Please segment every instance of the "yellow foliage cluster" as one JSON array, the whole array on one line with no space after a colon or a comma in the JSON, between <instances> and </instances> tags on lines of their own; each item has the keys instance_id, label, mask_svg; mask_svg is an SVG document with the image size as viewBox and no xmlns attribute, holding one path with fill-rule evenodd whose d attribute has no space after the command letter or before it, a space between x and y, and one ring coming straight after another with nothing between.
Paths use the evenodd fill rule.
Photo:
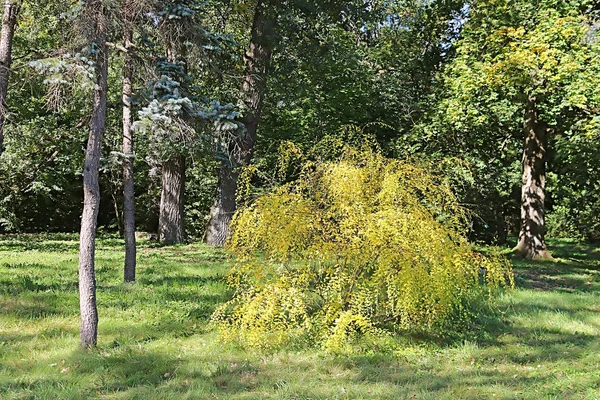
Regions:
<instances>
[{"instance_id":1,"label":"yellow foliage cluster","mask_svg":"<svg viewBox=\"0 0 600 400\"><path fill-rule=\"evenodd\" d=\"M269 348L292 342L311 340L334 352L342 349L356 337L379 337L393 330L440 330L452 323L469 320L473 316L475 304L483 299L489 300L499 287L512 285L512 273L507 263L499 258L482 256L474 252L463 236L466 218L448 184L441 178L420 167L401 161L387 159L370 151L348 150L339 162L314 165L307 164L298 180L262 197L235 216L230 246L240 259L228 279L235 291L234 299L217 310L213 318L224 337L254 348Z\"/></svg>"}]
</instances>

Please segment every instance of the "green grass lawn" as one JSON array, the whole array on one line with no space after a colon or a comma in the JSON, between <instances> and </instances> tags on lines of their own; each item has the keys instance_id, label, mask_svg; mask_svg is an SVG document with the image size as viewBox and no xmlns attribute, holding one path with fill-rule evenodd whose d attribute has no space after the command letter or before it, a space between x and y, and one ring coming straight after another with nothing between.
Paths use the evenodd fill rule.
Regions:
<instances>
[{"instance_id":1,"label":"green grass lawn","mask_svg":"<svg viewBox=\"0 0 600 400\"><path fill-rule=\"evenodd\" d=\"M142 242L139 249L138 282L130 286L122 283L123 246L121 240L107 239L99 240L97 256L98 302L100 316L99 345L97 351L78 350L77 241L74 235L0 237L0 399L324 399L582 399L600 399L600 249L571 242L553 242L554 262L532 263L514 260L517 290L500 298L500 315L483 333L470 340L443 344L401 337L399 350L382 354L335 356L309 349L265 355L248 352L231 345L222 345L207 323L214 308L230 296L222 280L229 263L222 252L197 244L164 249Z\"/></svg>"}]
</instances>

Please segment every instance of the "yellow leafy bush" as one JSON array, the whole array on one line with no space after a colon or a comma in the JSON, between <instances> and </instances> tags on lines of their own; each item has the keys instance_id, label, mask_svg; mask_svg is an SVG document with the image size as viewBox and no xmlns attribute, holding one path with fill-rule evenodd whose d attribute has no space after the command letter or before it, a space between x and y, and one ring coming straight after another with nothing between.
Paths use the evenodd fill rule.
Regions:
<instances>
[{"instance_id":1,"label":"yellow leafy bush","mask_svg":"<svg viewBox=\"0 0 600 400\"><path fill-rule=\"evenodd\" d=\"M240 259L228 279L235 292L234 298L216 311L213 317L224 337L254 348L269 348L292 342L312 340L333 351L343 349L352 338L383 335L394 330L428 331L445 329L451 324L467 322L473 315L477 303L490 300L498 288L512 285L512 273L507 263L498 257L485 257L474 252L463 235L467 218L446 180L420 167L401 161L387 159L373 152L348 149L339 162L314 165L307 163L299 179L257 199L252 205L238 212L234 220L230 246Z\"/></svg>"}]
</instances>

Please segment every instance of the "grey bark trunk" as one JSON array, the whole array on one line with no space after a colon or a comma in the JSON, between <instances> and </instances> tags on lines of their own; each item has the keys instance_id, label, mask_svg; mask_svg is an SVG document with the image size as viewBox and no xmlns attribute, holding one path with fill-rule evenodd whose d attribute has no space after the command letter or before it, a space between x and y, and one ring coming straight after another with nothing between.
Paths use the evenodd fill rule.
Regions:
<instances>
[{"instance_id":1,"label":"grey bark trunk","mask_svg":"<svg viewBox=\"0 0 600 400\"><path fill-rule=\"evenodd\" d=\"M232 217L236 209L236 195L238 174L232 165L228 163L222 166L220 170L219 183L216 201L211 210L210 223L207 230L206 239L208 244L214 246L223 246L226 242Z\"/></svg>"},{"instance_id":2,"label":"grey bark trunk","mask_svg":"<svg viewBox=\"0 0 600 400\"><path fill-rule=\"evenodd\" d=\"M246 130L245 134L230 146L230 156L231 160L223 163L219 176L219 183L216 201L211 210L210 219L206 234L207 244L214 246L223 246L229 235L229 226L237 206L235 201L239 174L238 168L248 166L254 151L267 83L268 73L272 56L274 26L276 22L276 16L273 10L269 8L268 2L259 0L255 12L249 48L245 56L245 72L241 92L241 96L244 103L245 113L244 123Z\"/></svg>"},{"instance_id":3,"label":"grey bark trunk","mask_svg":"<svg viewBox=\"0 0 600 400\"><path fill-rule=\"evenodd\" d=\"M545 242L545 215L544 204L545 200L547 137L548 126L539 118L539 113L535 105L535 100L530 100L525 118L525 140L522 164L523 170L522 183L521 226L519 242L515 250L526 259L546 259L551 258Z\"/></svg>"},{"instance_id":4,"label":"grey bark trunk","mask_svg":"<svg viewBox=\"0 0 600 400\"><path fill-rule=\"evenodd\" d=\"M123 163L124 197L123 223L124 227L125 250L124 277L124 282L134 282L136 273L136 248L135 225L135 199L133 162L134 148L132 124L132 113L131 106L133 67L133 59L132 55L133 47L133 26L127 5L125 8L124 41L125 54L124 57L124 73L122 94L123 104L123 152L125 156Z\"/></svg>"},{"instance_id":5,"label":"grey bark trunk","mask_svg":"<svg viewBox=\"0 0 600 400\"><path fill-rule=\"evenodd\" d=\"M186 170L185 157L181 155L177 155L162 164L162 184L158 232L160 241L166 244L182 243L185 239L184 213L185 195L185 176ZM170 62L175 63L185 58L184 51L185 49L183 37L172 37L167 47L167 57Z\"/></svg>"},{"instance_id":6,"label":"grey bark trunk","mask_svg":"<svg viewBox=\"0 0 600 400\"><path fill-rule=\"evenodd\" d=\"M8 111L7 100L7 96L10 72L12 61L12 48L17 19L18 14L21 6L21 1L9 0L5 0L4 11L0 36L0 155L4 150L4 127L6 116Z\"/></svg>"},{"instance_id":7,"label":"grey bark trunk","mask_svg":"<svg viewBox=\"0 0 600 400\"><path fill-rule=\"evenodd\" d=\"M184 201L185 179L185 158L182 156L176 156L163 164L162 173L162 188L159 223L159 241L169 244L180 243L185 240L184 221Z\"/></svg>"},{"instance_id":8,"label":"grey bark trunk","mask_svg":"<svg viewBox=\"0 0 600 400\"><path fill-rule=\"evenodd\" d=\"M81 346L87 348L97 346L98 313L96 303L95 252L95 243L97 222L100 200L99 175L98 170L106 119L107 88L108 70L108 56L106 42L106 22L104 18L102 1L88 0L86 4L88 15L92 16L95 31L92 40L95 44L98 52L95 56L96 87L94 91L93 102L93 108L83 176L84 204L81 222L79 262L79 287L81 322L80 339Z\"/></svg>"}]
</instances>

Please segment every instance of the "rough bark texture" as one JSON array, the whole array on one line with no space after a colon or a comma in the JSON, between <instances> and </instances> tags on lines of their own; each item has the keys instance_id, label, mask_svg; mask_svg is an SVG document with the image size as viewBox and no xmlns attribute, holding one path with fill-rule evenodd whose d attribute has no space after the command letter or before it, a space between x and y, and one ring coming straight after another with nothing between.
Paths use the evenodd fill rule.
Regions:
<instances>
[{"instance_id":1,"label":"rough bark texture","mask_svg":"<svg viewBox=\"0 0 600 400\"><path fill-rule=\"evenodd\" d=\"M248 166L254 151L258 128L267 84L268 72L271 63L273 42L273 31L277 17L266 1L259 1L256 7L251 35L251 41L245 57L245 73L241 93L245 108L245 117L243 121L246 131L244 135L238 138L230 147L230 155L231 161L225 162L221 167L217 198L211 210L210 220L206 234L207 244L215 246L223 246L229 235L229 226L236 209L235 199L239 174L238 168Z\"/></svg>"},{"instance_id":2,"label":"rough bark texture","mask_svg":"<svg viewBox=\"0 0 600 400\"><path fill-rule=\"evenodd\" d=\"M133 48L133 26L127 5L124 11L125 15L124 32L124 46L125 50L124 61L124 73L122 94L123 104L123 152L125 156L123 164L124 205L123 216L125 247L124 282L134 282L136 271L136 248L135 225L135 203L134 180L133 162L134 148L132 124L131 98L132 94L133 60L132 54Z\"/></svg>"},{"instance_id":3,"label":"rough bark texture","mask_svg":"<svg viewBox=\"0 0 600 400\"><path fill-rule=\"evenodd\" d=\"M185 239L184 213L185 195L185 176L186 170L185 157L182 155L176 155L162 164L162 184L158 232L160 241L166 244L182 243ZM167 55L167 59L172 63L180 62L185 59L185 53L184 38L178 33L172 35L166 49Z\"/></svg>"},{"instance_id":4,"label":"rough bark texture","mask_svg":"<svg viewBox=\"0 0 600 400\"><path fill-rule=\"evenodd\" d=\"M162 188L159 224L159 240L167 244L179 243L185 241L184 224L184 201L185 179L185 158L182 156L176 156L163 164L162 173Z\"/></svg>"},{"instance_id":5,"label":"rough bark texture","mask_svg":"<svg viewBox=\"0 0 600 400\"><path fill-rule=\"evenodd\" d=\"M81 346L87 348L97 346L98 314L96 304L95 253L95 242L97 222L100 201L99 176L98 170L106 118L108 66L108 57L106 43L106 21L104 21L102 1L94 0L87 0L86 8L94 23L94 36L93 41L97 50L95 71L96 75L96 86L93 98L93 108L84 169L84 204L81 222L79 263L79 290L81 319L80 342Z\"/></svg>"},{"instance_id":6,"label":"rough bark texture","mask_svg":"<svg viewBox=\"0 0 600 400\"><path fill-rule=\"evenodd\" d=\"M218 192L215 205L211 208L210 224L207 231L207 244L215 246L223 246L228 238L229 230L229 226L233 215L236 209L236 200L237 180L238 174L229 163L225 164L220 169Z\"/></svg>"},{"instance_id":7,"label":"rough bark texture","mask_svg":"<svg viewBox=\"0 0 600 400\"><path fill-rule=\"evenodd\" d=\"M21 4L21 1L9 0L5 0L4 11L0 36L0 155L4 150L4 124L8 109L6 101L9 81L10 70L12 62L12 48L17 19Z\"/></svg>"},{"instance_id":8,"label":"rough bark texture","mask_svg":"<svg viewBox=\"0 0 600 400\"><path fill-rule=\"evenodd\" d=\"M521 220L521 226L519 242L515 250L526 259L544 259L551 258L546 246L545 239L544 207L546 178L546 172L547 132L548 128L546 124L540 120L538 111L535 106L535 101L530 99L525 122L525 140L522 164L523 168L522 187Z\"/></svg>"}]
</instances>

